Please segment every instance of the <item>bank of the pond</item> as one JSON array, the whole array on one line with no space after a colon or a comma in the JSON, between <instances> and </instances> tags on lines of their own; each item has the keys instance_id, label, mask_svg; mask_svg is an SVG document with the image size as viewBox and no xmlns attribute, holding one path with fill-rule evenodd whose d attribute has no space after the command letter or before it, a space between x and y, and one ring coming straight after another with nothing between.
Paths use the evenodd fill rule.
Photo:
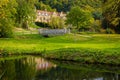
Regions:
<instances>
[{"instance_id":1,"label":"bank of the pond","mask_svg":"<svg viewBox=\"0 0 120 80\"><path fill-rule=\"evenodd\" d=\"M87 71L94 71L101 72L114 73L120 74L120 71L119 66L115 66L100 64L86 64L77 62L63 61L59 61L53 60L51 61L59 66L63 67L64 68L77 70L82 71L86 70Z\"/></svg>"},{"instance_id":2,"label":"bank of the pond","mask_svg":"<svg viewBox=\"0 0 120 80\"><path fill-rule=\"evenodd\" d=\"M120 56L119 52L112 52L104 50L90 49L84 49L80 48L82 49L66 48L68 49L61 49L49 51L42 54L42 56L48 59L60 60L65 61L73 61L78 62L92 64L90 63L95 64L101 64L116 65L120 65Z\"/></svg>"},{"instance_id":3,"label":"bank of the pond","mask_svg":"<svg viewBox=\"0 0 120 80\"><path fill-rule=\"evenodd\" d=\"M49 37L47 38L37 34L27 34L23 35L18 35L14 38L0 38L0 54L4 56L7 55L11 54L15 54L18 55L18 54L22 55L27 54L31 54L36 55L34 54L41 55L44 57L52 59L64 60L79 61L85 63L96 63L107 64L120 65L120 35L116 34L94 34L86 35L74 34L70 34L59 36L55 36Z\"/></svg>"},{"instance_id":4,"label":"bank of the pond","mask_svg":"<svg viewBox=\"0 0 120 80\"><path fill-rule=\"evenodd\" d=\"M12 60L19 59L17 60L28 57L24 55L8 55L6 56L0 56L0 61L11 60Z\"/></svg>"}]
</instances>

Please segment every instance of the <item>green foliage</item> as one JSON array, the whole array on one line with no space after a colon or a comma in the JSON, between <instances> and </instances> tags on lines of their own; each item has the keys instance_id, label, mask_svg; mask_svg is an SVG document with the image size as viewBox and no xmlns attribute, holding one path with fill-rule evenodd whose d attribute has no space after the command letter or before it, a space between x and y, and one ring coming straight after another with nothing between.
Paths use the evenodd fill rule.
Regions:
<instances>
[{"instance_id":1,"label":"green foliage","mask_svg":"<svg viewBox=\"0 0 120 80\"><path fill-rule=\"evenodd\" d=\"M94 12L92 12L93 16L95 20L101 20L102 16L102 11L99 10L101 9L98 10Z\"/></svg>"},{"instance_id":2,"label":"green foliage","mask_svg":"<svg viewBox=\"0 0 120 80\"><path fill-rule=\"evenodd\" d=\"M107 34L111 34L115 33L114 30L113 30L109 28L107 28L106 31Z\"/></svg>"},{"instance_id":3,"label":"green foliage","mask_svg":"<svg viewBox=\"0 0 120 80\"><path fill-rule=\"evenodd\" d=\"M49 25L50 25L52 29L60 29L65 27L65 23L64 20L59 17L52 17L50 22Z\"/></svg>"},{"instance_id":4,"label":"green foliage","mask_svg":"<svg viewBox=\"0 0 120 80\"><path fill-rule=\"evenodd\" d=\"M2 53L0 54L3 56L8 56L9 54L9 52L5 49L1 50Z\"/></svg>"},{"instance_id":5,"label":"green foliage","mask_svg":"<svg viewBox=\"0 0 120 80\"><path fill-rule=\"evenodd\" d=\"M28 24L34 21L35 15L35 9L34 5L36 0L17 0L18 5L17 9L17 13L15 17L16 17L16 22L17 26L22 27L28 29L29 25Z\"/></svg>"},{"instance_id":6,"label":"green foliage","mask_svg":"<svg viewBox=\"0 0 120 80\"><path fill-rule=\"evenodd\" d=\"M35 22L35 26L36 25L40 27L47 28L51 28L51 26L47 23L39 22Z\"/></svg>"},{"instance_id":7,"label":"green foliage","mask_svg":"<svg viewBox=\"0 0 120 80\"><path fill-rule=\"evenodd\" d=\"M88 11L86 11L82 9L78 6L74 7L73 7L67 15L67 19L66 22L67 24L71 24L76 27L76 29L80 30L81 29L86 30L84 29L89 29L90 27L91 22L92 23L94 19L92 17L91 13Z\"/></svg>"},{"instance_id":8,"label":"green foliage","mask_svg":"<svg viewBox=\"0 0 120 80\"><path fill-rule=\"evenodd\" d=\"M66 12L70 10L70 5L71 7L70 2L71 2L73 1L63 0L51 0L53 1L49 0L38 0L41 1L45 4L48 5L50 5L51 8L55 9L59 12L62 11Z\"/></svg>"},{"instance_id":9,"label":"green foliage","mask_svg":"<svg viewBox=\"0 0 120 80\"><path fill-rule=\"evenodd\" d=\"M108 1L104 1L103 4L103 14L105 23L104 21L104 27L105 29L110 28L113 30L114 30L118 33L120 33L120 0L106 0Z\"/></svg>"},{"instance_id":10,"label":"green foliage","mask_svg":"<svg viewBox=\"0 0 120 80\"><path fill-rule=\"evenodd\" d=\"M106 50L106 54L117 53L119 53L120 51L120 44L119 46L120 40L120 36L118 35L111 35L101 34L103 35L99 34L85 35L72 34L61 36L51 37L47 38L40 36L42 35L34 34L30 34L22 35L24 34L20 35L19 33L19 35L12 39L0 39L0 50L4 50L3 49L8 51L9 53L14 54L39 54L43 51L46 50L46 51L58 49L63 48L71 48L88 49L88 48L97 50L102 51Z\"/></svg>"},{"instance_id":11,"label":"green foliage","mask_svg":"<svg viewBox=\"0 0 120 80\"><path fill-rule=\"evenodd\" d=\"M7 38L5 37L9 38L7 37L13 37L13 26L12 21L11 21L7 19L1 19L0 24L0 39L1 37L4 38L2 37Z\"/></svg>"},{"instance_id":12,"label":"green foliage","mask_svg":"<svg viewBox=\"0 0 120 80\"><path fill-rule=\"evenodd\" d=\"M51 11L55 11L57 10L53 9L48 5L47 5L42 2L37 2L35 5L37 10L44 10Z\"/></svg>"},{"instance_id":13,"label":"green foliage","mask_svg":"<svg viewBox=\"0 0 120 80\"><path fill-rule=\"evenodd\" d=\"M91 17L92 15L91 19L92 23L93 24L89 24L89 20L87 23L87 21L83 24L81 24L81 28L80 31L82 31L89 30L89 28L91 32L93 29L96 25L96 24L93 23L94 20L92 18L94 18L96 20L101 20L102 18L102 1L104 0L52 0L54 1L48 0L39 0L39 2L43 2L44 4L48 5L52 8L55 8L58 12L62 11L67 13L68 12L74 7L77 6L81 8L81 10L83 10L87 13L89 14L89 12ZM101 23L100 24L96 26L98 27L96 28L98 28L99 25L100 28L102 27L100 27L101 25L100 26ZM94 31L99 31L95 29ZM72 23L72 20L71 21ZM79 25L80 27L80 24Z\"/></svg>"},{"instance_id":14,"label":"green foliage","mask_svg":"<svg viewBox=\"0 0 120 80\"><path fill-rule=\"evenodd\" d=\"M115 53L117 54L107 54L103 51L92 49L84 49L80 48L82 49L66 48L68 49L60 49L46 52L45 54L44 52L42 56L46 58L53 59L61 60L65 61L63 60L68 61L76 61L84 63L94 63L97 64L95 63L99 64L97 63L102 64L109 64L116 65L120 65L119 60L120 62L119 54Z\"/></svg>"},{"instance_id":15,"label":"green foliage","mask_svg":"<svg viewBox=\"0 0 120 80\"><path fill-rule=\"evenodd\" d=\"M40 27L46 28L57 29L64 29L62 28L66 27L64 19L62 19L59 17L52 17L49 23L37 22L35 22L36 25Z\"/></svg>"},{"instance_id":16,"label":"green foliage","mask_svg":"<svg viewBox=\"0 0 120 80\"><path fill-rule=\"evenodd\" d=\"M120 35L118 35L98 34L81 35L75 34L77 35L72 34L61 36L52 37L46 38L39 35L33 34L28 35L28 34L26 35L20 35L15 38L11 39L0 39L0 47L1 53L6 54L41 54L41 52L44 57L50 58L62 60L67 60L80 61L90 63L100 63L117 65L120 64L120 48L119 42L120 44Z\"/></svg>"},{"instance_id":17,"label":"green foliage","mask_svg":"<svg viewBox=\"0 0 120 80\"><path fill-rule=\"evenodd\" d=\"M97 9L101 7L101 4L102 0L52 0L54 1L48 0L38 0L41 2L42 1L44 4L49 5L53 8L54 8L58 9L56 10L60 12L61 11L67 12L71 10L70 9L74 6L78 6L85 9L92 10L93 10ZM92 9L90 9L90 8L91 8Z\"/></svg>"},{"instance_id":18,"label":"green foliage","mask_svg":"<svg viewBox=\"0 0 120 80\"><path fill-rule=\"evenodd\" d=\"M15 0L1 0L0 3L0 38L3 37L12 37L12 28L14 25L14 16L16 12L16 9L15 9L17 6L17 4Z\"/></svg>"},{"instance_id":19,"label":"green foliage","mask_svg":"<svg viewBox=\"0 0 120 80\"><path fill-rule=\"evenodd\" d=\"M101 21L99 20L94 20L94 22L93 22L91 30L94 32L100 32L101 28Z\"/></svg>"}]
</instances>

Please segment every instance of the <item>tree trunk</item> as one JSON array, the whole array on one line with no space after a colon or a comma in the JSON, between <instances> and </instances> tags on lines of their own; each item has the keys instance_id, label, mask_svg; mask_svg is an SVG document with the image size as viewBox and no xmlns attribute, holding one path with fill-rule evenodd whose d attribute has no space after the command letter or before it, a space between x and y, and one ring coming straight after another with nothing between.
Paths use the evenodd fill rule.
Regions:
<instances>
[{"instance_id":1,"label":"tree trunk","mask_svg":"<svg viewBox=\"0 0 120 80\"><path fill-rule=\"evenodd\" d=\"M29 21L25 21L22 23L22 27L25 29L29 29L28 22Z\"/></svg>"}]
</instances>

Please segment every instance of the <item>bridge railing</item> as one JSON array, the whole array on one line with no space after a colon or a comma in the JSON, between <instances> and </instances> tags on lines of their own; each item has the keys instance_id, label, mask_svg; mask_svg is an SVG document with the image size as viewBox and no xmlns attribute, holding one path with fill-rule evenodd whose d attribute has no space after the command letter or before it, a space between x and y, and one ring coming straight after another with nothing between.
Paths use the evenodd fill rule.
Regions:
<instances>
[{"instance_id":1,"label":"bridge railing","mask_svg":"<svg viewBox=\"0 0 120 80\"><path fill-rule=\"evenodd\" d=\"M70 29L65 29L67 28L63 29L39 29L39 34L46 36L51 36L58 35L69 34L70 33Z\"/></svg>"}]
</instances>

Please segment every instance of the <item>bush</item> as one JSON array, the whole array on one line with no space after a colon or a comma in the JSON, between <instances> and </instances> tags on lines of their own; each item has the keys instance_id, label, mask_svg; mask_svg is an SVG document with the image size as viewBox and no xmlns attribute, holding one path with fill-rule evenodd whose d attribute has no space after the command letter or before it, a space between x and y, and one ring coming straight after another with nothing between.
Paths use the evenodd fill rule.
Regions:
<instances>
[{"instance_id":1,"label":"bush","mask_svg":"<svg viewBox=\"0 0 120 80\"><path fill-rule=\"evenodd\" d=\"M9 51L6 50L8 49L2 49L4 50L0 50L0 52L2 56L6 56L9 55Z\"/></svg>"},{"instance_id":2,"label":"bush","mask_svg":"<svg viewBox=\"0 0 120 80\"><path fill-rule=\"evenodd\" d=\"M35 23L37 26L45 28L50 27L49 24L40 22L35 22Z\"/></svg>"},{"instance_id":3,"label":"bush","mask_svg":"<svg viewBox=\"0 0 120 80\"><path fill-rule=\"evenodd\" d=\"M106 31L107 34L111 34L115 33L115 31L109 28L107 28Z\"/></svg>"},{"instance_id":4,"label":"bush","mask_svg":"<svg viewBox=\"0 0 120 80\"><path fill-rule=\"evenodd\" d=\"M13 27L12 21L11 21L7 19L2 19L0 22L0 38L4 38L13 37L13 36L12 25Z\"/></svg>"},{"instance_id":5,"label":"bush","mask_svg":"<svg viewBox=\"0 0 120 80\"><path fill-rule=\"evenodd\" d=\"M52 17L49 23L50 27L50 28L55 29L61 29L65 27L65 23L63 18L62 20L60 17Z\"/></svg>"}]
</instances>

